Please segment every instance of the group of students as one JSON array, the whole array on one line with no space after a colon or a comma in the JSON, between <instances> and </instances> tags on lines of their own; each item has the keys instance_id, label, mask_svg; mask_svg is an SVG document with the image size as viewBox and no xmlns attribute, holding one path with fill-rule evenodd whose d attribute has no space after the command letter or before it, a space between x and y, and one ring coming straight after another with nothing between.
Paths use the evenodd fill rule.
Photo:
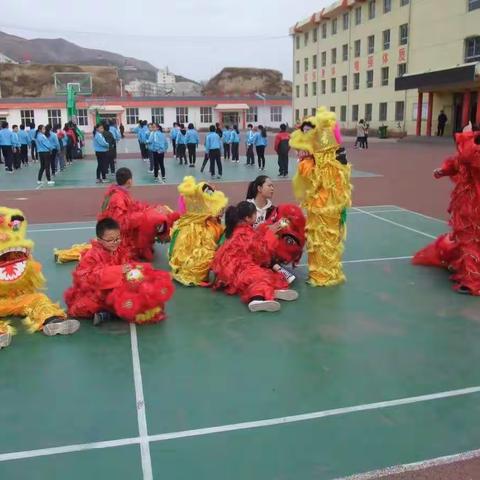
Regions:
<instances>
[{"instance_id":1,"label":"group of students","mask_svg":"<svg viewBox=\"0 0 480 480\"><path fill-rule=\"evenodd\" d=\"M25 166L29 166L29 158L28 151L30 146L32 162L40 162L37 183L43 185L43 175L45 174L48 185L55 185L53 178L59 172L64 170L66 166L71 165L73 161L74 153L79 143L79 139L76 127L72 122L66 123L63 129L58 125L39 125L37 128L33 122L28 125L29 131L23 123L20 127L14 124L10 130L8 122L4 121L1 125L0 134L0 148L4 161L0 163L4 163L7 173L13 173Z\"/></svg>"},{"instance_id":2,"label":"group of students","mask_svg":"<svg viewBox=\"0 0 480 480\"><path fill-rule=\"evenodd\" d=\"M353 148L368 149L369 124L362 118L358 123L356 127L357 131L357 135L355 143Z\"/></svg>"}]
</instances>

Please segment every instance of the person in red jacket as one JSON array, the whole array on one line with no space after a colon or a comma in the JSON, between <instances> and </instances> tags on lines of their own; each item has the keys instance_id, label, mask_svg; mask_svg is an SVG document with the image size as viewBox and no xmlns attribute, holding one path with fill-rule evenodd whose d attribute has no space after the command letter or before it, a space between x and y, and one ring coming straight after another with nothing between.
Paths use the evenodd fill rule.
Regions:
<instances>
[{"instance_id":1,"label":"person in red jacket","mask_svg":"<svg viewBox=\"0 0 480 480\"><path fill-rule=\"evenodd\" d=\"M126 246L130 247L133 258L142 259L149 261L153 260L154 253L153 246L156 240L164 242L168 241L170 229L174 222L179 218L179 214L164 206L153 206L133 199L130 193L130 189L133 184L133 177L130 169L122 167L116 173L117 185L113 185L107 190L98 219L112 218L119 223Z\"/></svg>"},{"instance_id":2,"label":"person in red jacket","mask_svg":"<svg viewBox=\"0 0 480 480\"><path fill-rule=\"evenodd\" d=\"M272 225L263 224L254 229L257 212L255 205L250 202L242 201L236 206L231 206L227 209L225 217L226 224L225 241L215 254L212 269L216 277L213 288L223 290L230 295L239 295L251 312L263 311L272 312L280 310L280 305L277 300L291 301L298 299L298 293L294 290L289 289L289 283L282 274L271 269L272 260L280 241L277 235L284 227L282 220Z\"/></svg>"},{"instance_id":3,"label":"person in red jacket","mask_svg":"<svg viewBox=\"0 0 480 480\"><path fill-rule=\"evenodd\" d=\"M280 132L276 135L275 140L274 146L275 150L278 155L279 175L281 177L288 177L288 162L290 146L289 145L290 135L287 131L287 128L285 124L280 124Z\"/></svg>"},{"instance_id":4,"label":"person in red jacket","mask_svg":"<svg viewBox=\"0 0 480 480\"><path fill-rule=\"evenodd\" d=\"M165 318L164 303L171 298L174 288L170 275L166 272L154 270L149 264L139 264L132 261L131 251L122 241L119 224L111 218L106 218L96 223L96 240L91 241L91 248L81 258L73 274L73 285L65 292L64 299L69 313L77 318L93 318L95 325L116 318L139 324L159 322Z\"/></svg>"}]
</instances>

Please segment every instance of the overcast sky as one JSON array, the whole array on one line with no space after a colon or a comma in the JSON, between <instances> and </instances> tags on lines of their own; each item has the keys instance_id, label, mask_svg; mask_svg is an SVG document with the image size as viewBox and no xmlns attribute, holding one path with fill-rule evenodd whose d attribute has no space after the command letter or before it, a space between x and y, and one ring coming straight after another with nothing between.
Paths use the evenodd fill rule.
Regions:
<instances>
[{"instance_id":1,"label":"overcast sky","mask_svg":"<svg viewBox=\"0 0 480 480\"><path fill-rule=\"evenodd\" d=\"M85 47L103 49L148 61L158 68L167 66L175 73L197 80L208 79L224 67L261 67L279 69L290 80L292 75L292 40L288 35L289 27L326 5L330 4L332 0L179 0L75 0L71 1L45 0L38 2L27 0L6 0L0 20L0 30L28 38L54 38L61 37Z\"/></svg>"}]
</instances>

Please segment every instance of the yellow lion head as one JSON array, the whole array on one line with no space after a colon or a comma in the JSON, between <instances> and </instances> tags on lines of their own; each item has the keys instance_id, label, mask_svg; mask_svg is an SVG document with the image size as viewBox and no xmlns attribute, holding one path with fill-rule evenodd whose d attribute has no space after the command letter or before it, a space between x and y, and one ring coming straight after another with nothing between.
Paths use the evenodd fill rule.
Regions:
<instances>
[{"instance_id":1,"label":"yellow lion head","mask_svg":"<svg viewBox=\"0 0 480 480\"><path fill-rule=\"evenodd\" d=\"M317 109L316 115L306 118L303 122L301 127L292 133L290 141L290 146L300 152L300 155L307 155L311 156L320 151L326 148L337 146L341 141L336 137L335 126L336 128L336 116L334 112L330 112L324 106Z\"/></svg>"},{"instance_id":2,"label":"yellow lion head","mask_svg":"<svg viewBox=\"0 0 480 480\"><path fill-rule=\"evenodd\" d=\"M183 181L178 187L178 190L182 197L186 211L185 213L203 214L214 217L221 215L228 203L228 199L225 194L206 182L197 182L193 176L186 176Z\"/></svg>"},{"instance_id":3,"label":"yellow lion head","mask_svg":"<svg viewBox=\"0 0 480 480\"><path fill-rule=\"evenodd\" d=\"M43 285L44 279L40 269L40 265L32 258L33 242L26 238L27 222L22 211L15 209L11 209L0 206L0 296L4 296L29 291L33 288L38 288Z\"/></svg>"}]
</instances>

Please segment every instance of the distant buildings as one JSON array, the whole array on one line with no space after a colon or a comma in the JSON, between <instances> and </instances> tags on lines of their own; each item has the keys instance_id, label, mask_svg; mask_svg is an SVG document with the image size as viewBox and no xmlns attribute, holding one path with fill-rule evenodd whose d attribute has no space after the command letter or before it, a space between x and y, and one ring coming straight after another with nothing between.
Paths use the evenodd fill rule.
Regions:
<instances>
[{"instance_id":1,"label":"distant buildings","mask_svg":"<svg viewBox=\"0 0 480 480\"><path fill-rule=\"evenodd\" d=\"M1 63L17 64L20 63L12 59L4 54L0 52L0 63Z\"/></svg>"}]
</instances>

